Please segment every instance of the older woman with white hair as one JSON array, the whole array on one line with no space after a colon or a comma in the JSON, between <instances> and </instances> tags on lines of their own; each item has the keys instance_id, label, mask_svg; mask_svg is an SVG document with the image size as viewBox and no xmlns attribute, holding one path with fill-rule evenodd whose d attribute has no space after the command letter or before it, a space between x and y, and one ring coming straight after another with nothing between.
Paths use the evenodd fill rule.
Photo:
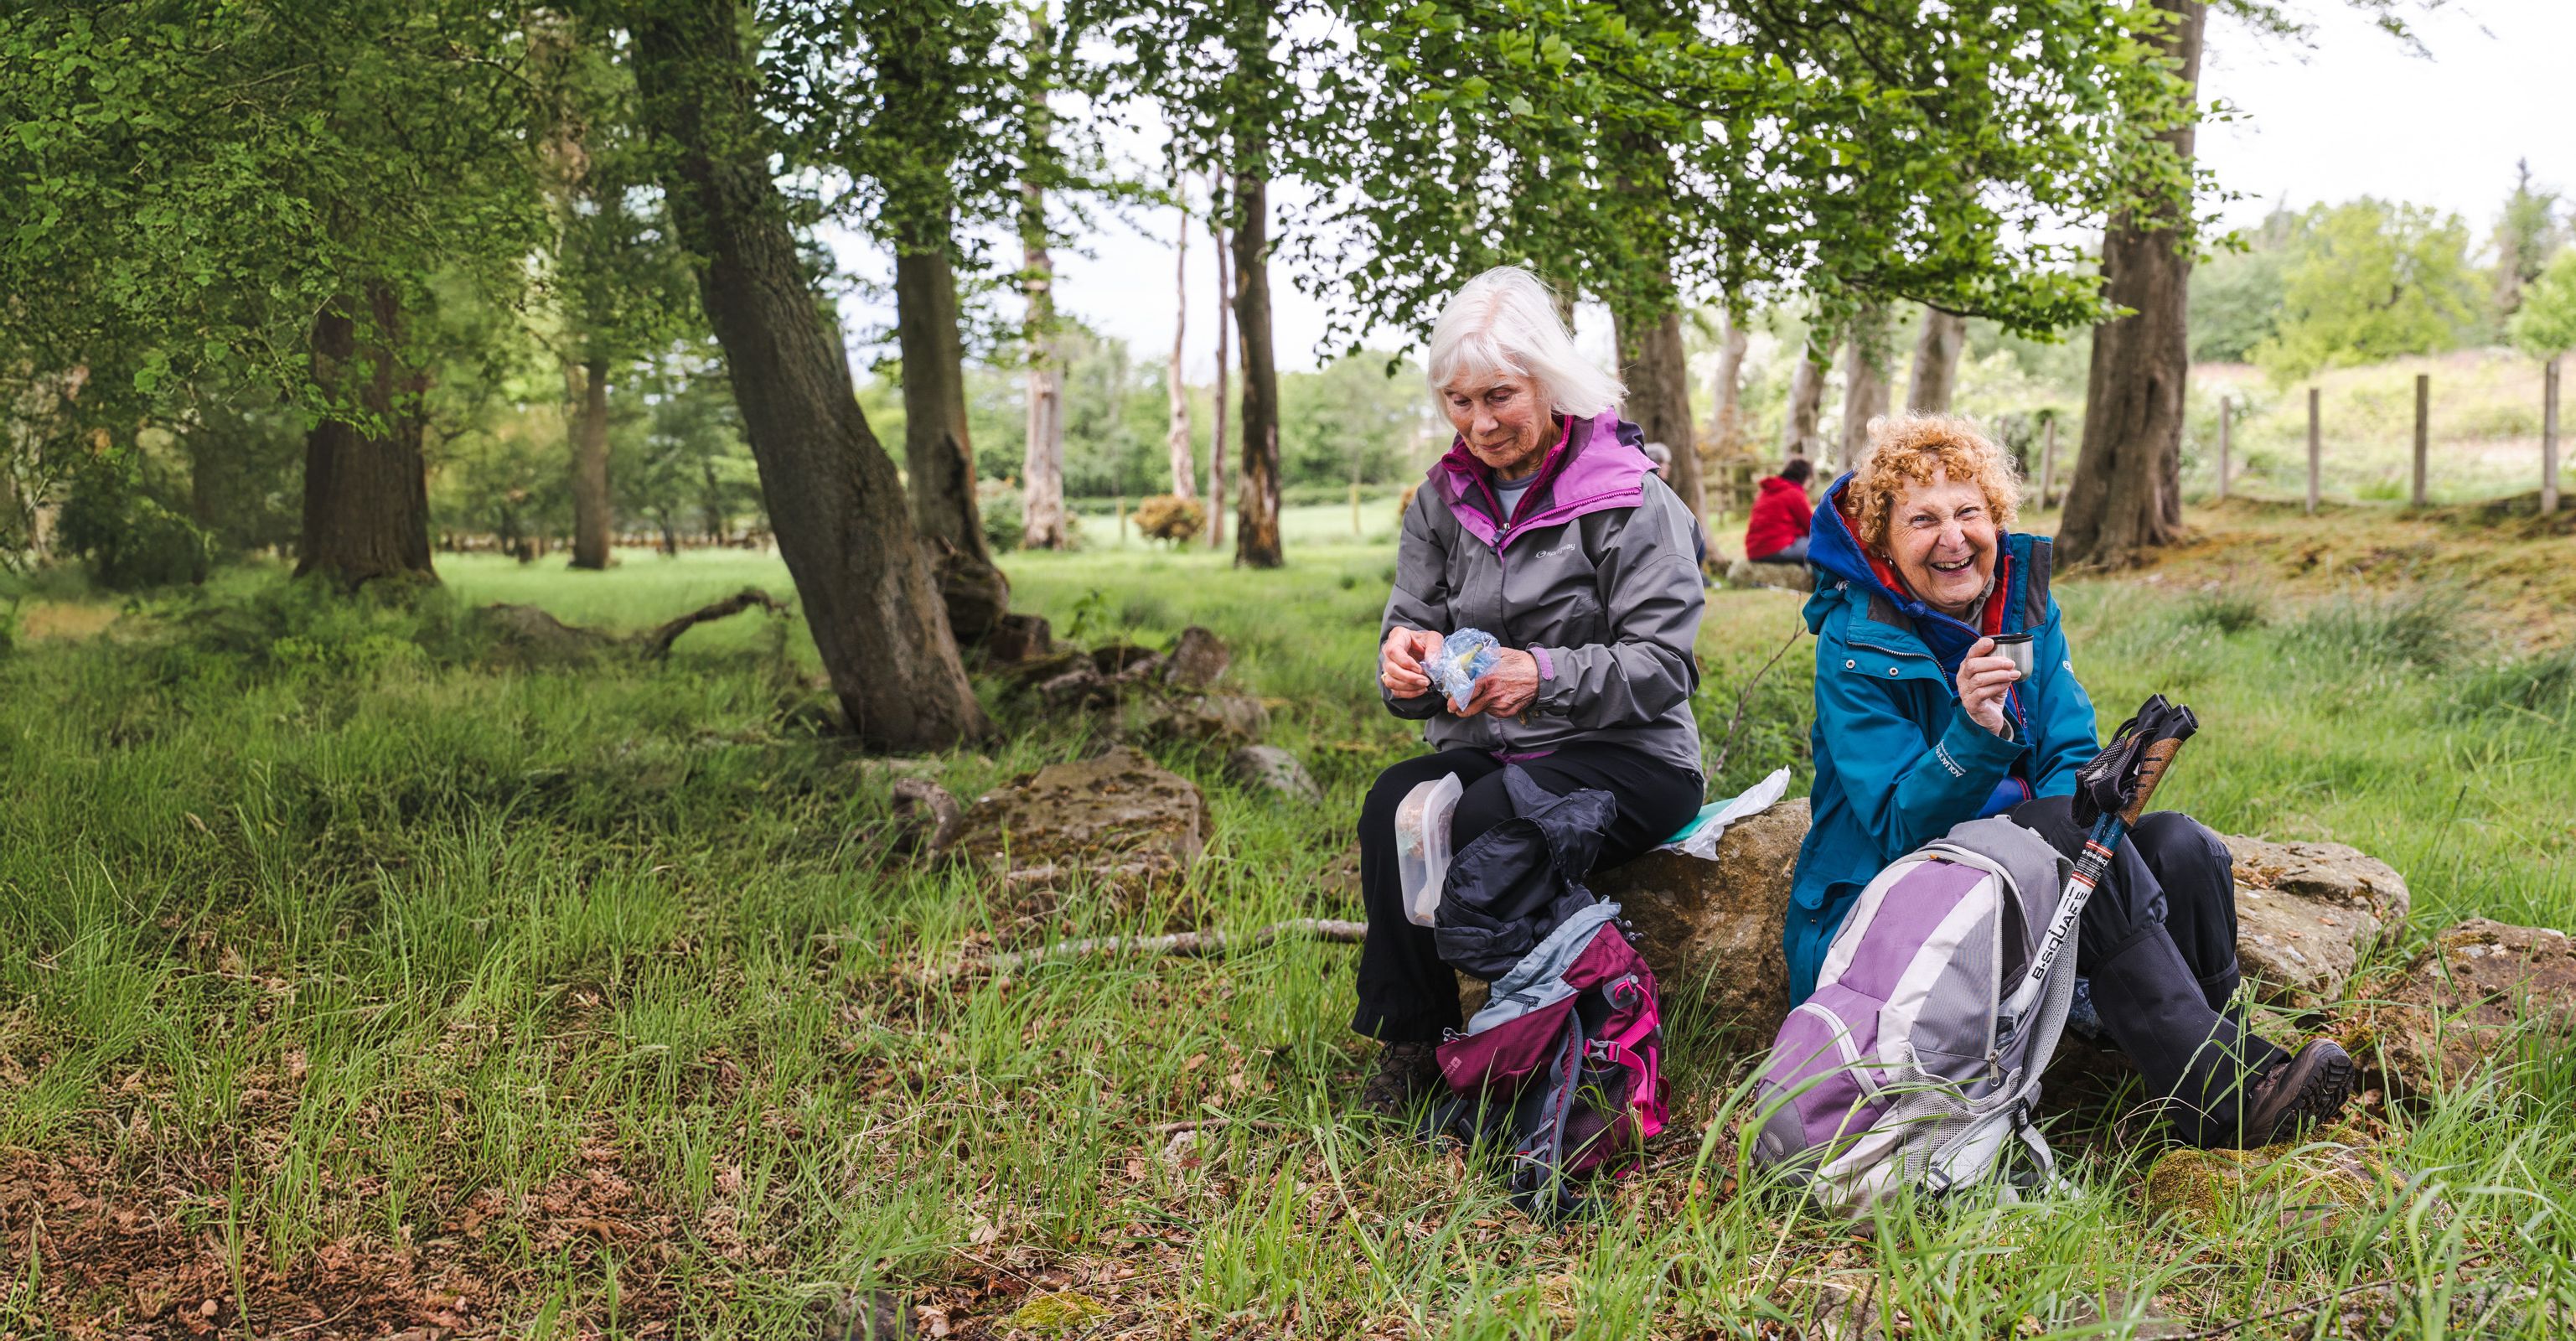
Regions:
<instances>
[{"instance_id":1,"label":"older woman with white hair","mask_svg":"<svg viewBox=\"0 0 2576 1341\"><path fill-rule=\"evenodd\" d=\"M1427 380L1457 435L1404 514L1395 584L1384 613L1378 677L1391 712L1421 722L1434 752L1390 766L1373 785L1360 816L1361 880L1369 927L1358 971L1355 1031L1383 1040L1379 1069L1361 1097L1366 1108L1398 1115L1438 1078L1433 1046L1460 1021L1455 975L1437 952L1432 931L1406 918L1394 826L1398 805L1415 786L1455 774L1464 787L1451 820L1451 850L1462 851L1529 801L1506 787L1507 765L1551 796L1598 788L1617 802L1594 864L1616 865L1666 840L1702 803L1701 743L1690 700L1698 680L1692 649L1704 607L1689 510L1651 468L1638 427L1619 418L1622 384L1578 353L1544 285L1528 272L1506 266L1475 277L1450 302L1431 334ZM1460 707L1439 691L1425 668L1449 634L1472 627L1497 637L1499 659Z\"/></svg>"}]
</instances>

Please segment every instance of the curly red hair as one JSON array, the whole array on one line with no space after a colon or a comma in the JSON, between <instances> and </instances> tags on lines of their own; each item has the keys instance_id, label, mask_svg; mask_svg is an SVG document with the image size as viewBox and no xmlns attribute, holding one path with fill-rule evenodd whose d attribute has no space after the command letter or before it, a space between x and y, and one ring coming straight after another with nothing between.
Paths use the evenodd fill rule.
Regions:
<instances>
[{"instance_id":1,"label":"curly red hair","mask_svg":"<svg viewBox=\"0 0 2576 1341\"><path fill-rule=\"evenodd\" d=\"M1868 425L1869 444L1845 493L1846 507L1862 545L1884 551L1895 501L1911 486L1929 483L1937 473L1954 482L1972 482L1981 487L1997 528L2008 530L2016 522L2022 483L2009 454L1964 418L1949 415L1905 414L1874 418Z\"/></svg>"}]
</instances>

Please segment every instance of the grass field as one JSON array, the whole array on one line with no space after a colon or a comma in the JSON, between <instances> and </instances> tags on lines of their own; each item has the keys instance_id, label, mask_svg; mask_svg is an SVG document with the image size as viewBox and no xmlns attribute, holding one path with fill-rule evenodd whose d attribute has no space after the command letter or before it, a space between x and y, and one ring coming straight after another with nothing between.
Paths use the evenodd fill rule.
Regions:
<instances>
[{"instance_id":1,"label":"grass field","mask_svg":"<svg viewBox=\"0 0 2576 1341\"><path fill-rule=\"evenodd\" d=\"M2064 1119L2083 1196L2039 1205L1904 1207L1857 1234L1799 1211L1739 1163L1733 1096L1745 1063L1717 1052L1709 1020L1676 1024L1677 1132L1597 1223L1543 1231L1504 1208L1494 1179L1441 1152L1342 1121L1372 1049L1346 1034L1351 949L1296 942L1220 960L1087 960L1004 978L964 966L974 946L1357 912L1334 874L1367 779L1416 746L1376 705L1366 666L1393 554L1323 507L1291 529L1292 566L1271 574L1135 545L1011 559L1018 601L1087 641L1214 627L1328 795L1320 808L1246 795L1186 750L1163 761L1201 781L1214 813L1209 855L1185 883L1136 903L1079 893L1033 908L963 877L889 863L863 832L883 811L887 775L793 725L818 698L802 631L756 614L688 634L669 663L506 670L457 621L467 604L532 601L574 622L640 627L751 582L787 590L772 555L631 556L606 575L448 558L445 593L412 610L323 600L257 570L228 572L206 597L118 602L48 580L0 665L0 1335L840 1336L869 1297L907 1297L925 1336L1809 1337L1824 1306L1861 1289L1897 1336L2134 1335L2146 1303L2237 1336L2372 1336L2556 1335L2576 1305L2576 1069L2558 1057L2422 1109L2371 1107L2356 1124L2405 1183L2365 1213L2324 1220L2262 1193L2206 1226L2146 1215L2137 1188L2153 1140L2117 1107ZM2566 568L2570 541L2352 514L2319 522L2231 508L2206 540L2141 578L2064 584L2078 664L2108 720L2154 689L2192 703L2206 724L2161 798L2234 832L2351 841L2394 862L2415 888L2415 939L2462 913L2576 929L2576 660L2515 564ZM1797 626L1794 596L1713 594L1700 711L1726 793L1785 763L1804 781L1810 666L1802 645L1753 678ZM949 758L944 779L961 797L1087 746L1090 727L1044 717L991 691L1005 737Z\"/></svg>"}]
</instances>

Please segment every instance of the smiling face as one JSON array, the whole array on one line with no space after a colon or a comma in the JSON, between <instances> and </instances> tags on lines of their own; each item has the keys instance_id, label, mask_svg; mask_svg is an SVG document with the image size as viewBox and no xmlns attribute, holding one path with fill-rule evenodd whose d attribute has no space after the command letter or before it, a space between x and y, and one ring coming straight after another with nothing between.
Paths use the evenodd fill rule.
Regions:
<instances>
[{"instance_id":1,"label":"smiling face","mask_svg":"<svg viewBox=\"0 0 2576 1341\"><path fill-rule=\"evenodd\" d=\"M1983 488L1971 481L1952 482L1945 471L1936 470L1929 481L1910 484L1898 494L1888 516L1887 557L1914 594L1936 610L1962 617L1986 589L1996 562L1998 530Z\"/></svg>"},{"instance_id":2,"label":"smiling face","mask_svg":"<svg viewBox=\"0 0 2576 1341\"><path fill-rule=\"evenodd\" d=\"M1535 471L1543 459L1553 419L1533 379L1516 374L1464 374L1443 390L1441 400L1451 423L1471 453L1504 480L1517 480Z\"/></svg>"}]
</instances>

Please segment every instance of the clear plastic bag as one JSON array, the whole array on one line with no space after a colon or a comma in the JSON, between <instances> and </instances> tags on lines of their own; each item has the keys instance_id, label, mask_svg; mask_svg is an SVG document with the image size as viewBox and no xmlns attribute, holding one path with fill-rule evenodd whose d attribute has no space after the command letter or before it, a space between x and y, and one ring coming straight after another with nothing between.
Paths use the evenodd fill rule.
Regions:
<instances>
[{"instance_id":1,"label":"clear plastic bag","mask_svg":"<svg viewBox=\"0 0 2576 1341\"><path fill-rule=\"evenodd\" d=\"M1475 683L1499 663L1499 642L1493 635L1477 629L1461 629L1444 637L1440 651L1424 663L1425 672L1434 684L1446 694L1454 711L1463 712L1474 691Z\"/></svg>"},{"instance_id":2,"label":"clear plastic bag","mask_svg":"<svg viewBox=\"0 0 2576 1341\"><path fill-rule=\"evenodd\" d=\"M1450 831L1454 810L1464 788L1454 772L1438 780L1417 784L1399 803L1394 822L1401 887L1407 919L1418 926L1431 926L1445 883L1445 874L1451 858Z\"/></svg>"}]
</instances>

